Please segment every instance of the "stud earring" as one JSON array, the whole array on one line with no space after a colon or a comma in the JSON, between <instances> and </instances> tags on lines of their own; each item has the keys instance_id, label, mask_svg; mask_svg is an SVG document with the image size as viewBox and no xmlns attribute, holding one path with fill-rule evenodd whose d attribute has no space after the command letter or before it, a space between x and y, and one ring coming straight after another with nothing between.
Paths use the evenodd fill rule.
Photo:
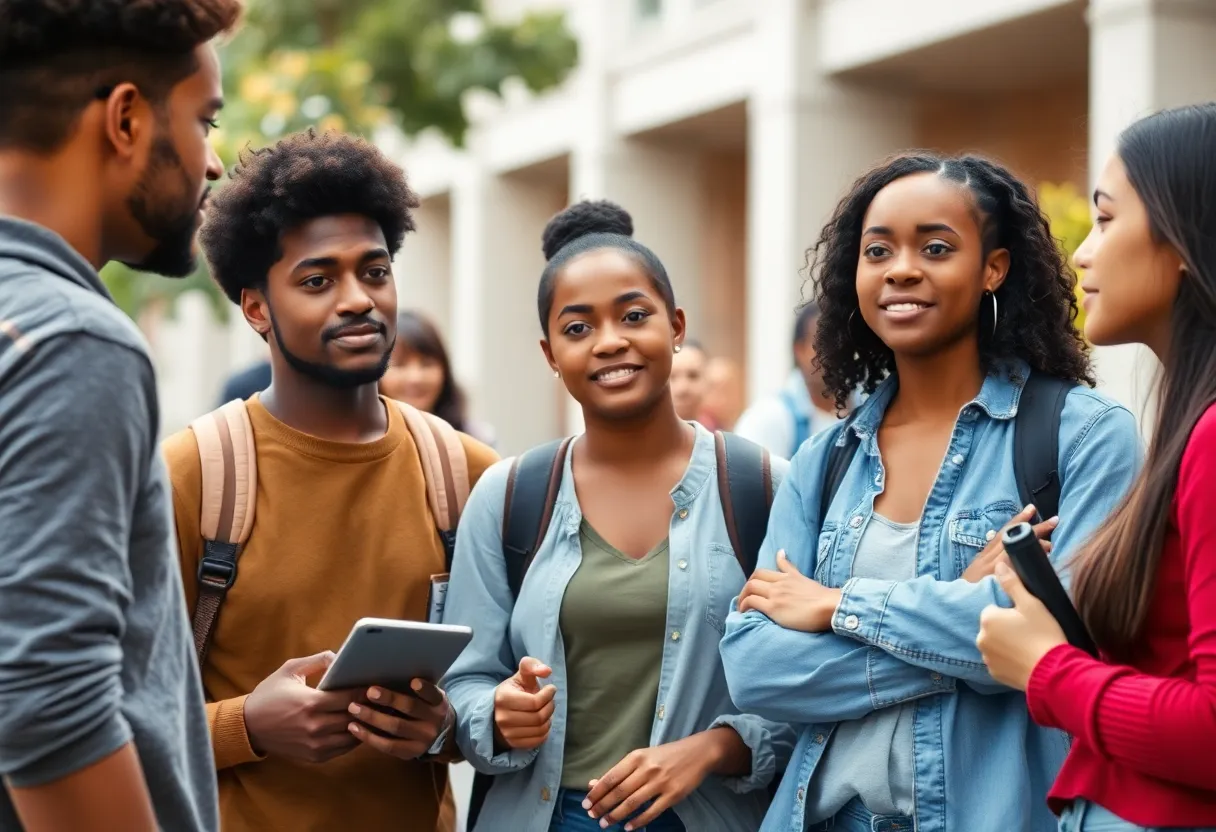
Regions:
<instances>
[{"instance_id":1,"label":"stud earring","mask_svg":"<svg viewBox=\"0 0 1216 832\"><path fill-rule=\"evenodd\" d=\"M682 348L682 345L678 344L674 346L674 352L677 353L681 352Z\"/></svg>"},{"instance_id":2,"label":"stud earring","mask_svg":"<svg viewBox=\"0 0 1216 832\"><path fill-rule=\"evenodd\" d=\"M553 372L554 378L560 378L560 371L556 370Z\"/></svg>"}]
</instances>

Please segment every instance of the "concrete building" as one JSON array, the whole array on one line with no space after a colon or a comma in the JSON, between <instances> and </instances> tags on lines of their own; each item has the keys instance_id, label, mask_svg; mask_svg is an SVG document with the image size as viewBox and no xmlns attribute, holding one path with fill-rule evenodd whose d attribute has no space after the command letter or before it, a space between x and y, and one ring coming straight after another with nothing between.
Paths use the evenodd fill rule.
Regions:
<instances>
[{"instance_id":1,"label":"concrete building","mask_svg":"<svg viewBox=\"0 0 1216 832\"><path fill-rule=\"evenodd\" d=\"M667 265L694 332L713 352L735 355L745 364L747 388L752 398L778 388L790 365L788 342L793 307L802 287L805 251L850 181L888 153L915 146L951 151L974 150L999 158L1031 182L1072 181L1087 192L1124 124L1159 107L1216 98L1216 0L535 0L487 0L493 14L508 17L529 8L565 7L581 46L580 65L564 87L540 97L512 90L504 102L469 100L474 125L461 152L429 137L393 147L423 198L418 233L409 237L397 269L403 302L434 314L448 337L459 379L470 391L477 413L497 427L502 451L512 453L578 426L578 414L540 357L534 295L543 263L538 239L545 221L572 199L615 198L634 214L637 237L655 249ZM217 358L174 368L166 389L168 427L211 404L188 390L201 378L218 390L221 371L254 355L260 346L238 331L218 346ZM1100 350L1101 381L1111 393L1140 408L1151 366L1135 349ZM195 328L203 312L194 305L172 327Z\"/></svg>"}]
</instances>

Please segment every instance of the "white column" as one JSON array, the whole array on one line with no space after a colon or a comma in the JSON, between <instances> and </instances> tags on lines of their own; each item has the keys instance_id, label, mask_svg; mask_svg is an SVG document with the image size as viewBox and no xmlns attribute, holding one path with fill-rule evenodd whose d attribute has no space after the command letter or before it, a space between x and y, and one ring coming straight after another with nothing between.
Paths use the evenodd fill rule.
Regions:
<instances>
[{"instance_id":1,"label":"white column","mask_svg":"<svg viewBox=\"0 0 1216 832\"><path fill-rule=\"evenodd\" d=\"M1211 0L1090 0L1090 115L1089 170L1094 182L1116 146L1118 133L1132 121L1159 109L1216 99L1216 3ZM1145 433L1152 429L1152 413L1148 402L1158 364L1146 348L1135 346L1096 349L1095 356L1102 389L1129 406L1141 418Z\"/></svg>"},{"instance_id":2,"label":"white column","mask_svg":"<svg viewBox=\"0 0 1216 832\"><path fill-rule=\"evenodd\" d=\"M398 308L417 310L431 318L440 329L445 339L450 341L454 334L451 318L452 256L452 243L451 200L448 194L425 198L414 213L416 230L408 235L394 262L394 274L398 290Z\"/></svg>"},{"instance_id":3,"label":"white column","mask_svg":"<svg viewBox=\"0 0 1216 832\"><path fill-rule=\"evenodd\" d=\"M764 0L757 14L757 60L764 61L748 104L748 212L747 373L749 401L778 389L792 365L790 343L795 308L803 296L806 250L815 243L822 226L848 187L867 168L914 141L913 113L907 101L862 88L846 87L819 74L816 64L815 10L802 0Z\"/></svg>"},{"instance_id":4,"label":"white column","mask_svg":"<svg viewBox=\"0 0 1216 832\"><path fill-rule=\"evenodd\" d=\"M452 195L452 330L450 346L456 376L467 392L476 394L472 401L474 415L490 422L496 430L501 453L514 454L559 435L558 381L553 378L541 354L536 301L538 281L544 265L539 232L561 198L550 188L518 177L494 175L478 165L474 151L464 167Z\"/></svg>"}]
</instances>

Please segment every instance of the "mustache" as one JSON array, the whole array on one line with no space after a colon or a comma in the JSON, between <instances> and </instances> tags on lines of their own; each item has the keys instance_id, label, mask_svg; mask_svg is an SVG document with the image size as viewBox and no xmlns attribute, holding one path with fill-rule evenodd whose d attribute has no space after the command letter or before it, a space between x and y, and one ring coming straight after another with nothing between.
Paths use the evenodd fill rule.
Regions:
<instances>
[{"instance_id":1,"label":"mustache","mask_svg":"<svg viewBox=\"0 0 1216 832\"><path fill-rule=\"evenodd\" d=\"M339 337L352 328L362 326L374 327L379 334L386 334L386 323L370 315L364 315L355 318L351 318L324 330L322 334L322 341L327 342Z\"/></svg>"}]
</instances>

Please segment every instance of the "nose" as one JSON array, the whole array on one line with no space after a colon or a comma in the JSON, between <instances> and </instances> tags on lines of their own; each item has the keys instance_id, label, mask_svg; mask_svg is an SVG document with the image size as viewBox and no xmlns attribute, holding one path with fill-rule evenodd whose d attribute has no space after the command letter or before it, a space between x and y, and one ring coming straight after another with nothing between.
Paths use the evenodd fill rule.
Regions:
<instances>
[{"instance_id":1,"label":"nose","mask_svg":"<svg viewBox=\"0 0 1216 832\"><path fill-rule=\"evenodd\" d=\"M224 172L223 162L216 151L213 145L207 143L207 155L206 178L210 181L218 181L222 176Z\"/></svg>"},{"instance_id":2,"label":"nose","mask_svg":"<svg viewBox=\"0 0 1216 832\"><path fill-rule=\"evenodd\" d=\"M343 316L354 316L365 315L374 309L376 305L374 298L369 294L363 282L353 274L347 274L339 281L337 313Z\"/></svg>"},{"instance_id":3,"label":"nose","mask_svg":"<svg viewBox=\"0 0 1216 832\"><path fill-rule=\"evenodd\" d=\"M893 261L884 276L884 281L889 285L908 285L923 281L924 275L919 265L915 260L915 256L903 250Z\"/></svg>"},{"instance_id":4,"label":"nose","mask_svg":"<svg viewBox=\"0 0 1216 832\"><path fill-rule=\"evenodd\" d=\"M593 353L598 356L607 356L614 355L626 349L629 343L618 328L609 323L598 330L598 335L593 346Z\"/></svg>"},{"instance_id":5,"label":"nose","mask_svg":"<svg viewBox=\"0 0 1216 832\"><path fill-rule=\"evenodd\" d=\"M1081 270L1089 270L1092 266L1094 253L1097 246L1097 238L1098 227L1095 223L1085 239L1075 252L1073 256L1073 264L1076 269Z\"/></svg>"}]
</instances>

